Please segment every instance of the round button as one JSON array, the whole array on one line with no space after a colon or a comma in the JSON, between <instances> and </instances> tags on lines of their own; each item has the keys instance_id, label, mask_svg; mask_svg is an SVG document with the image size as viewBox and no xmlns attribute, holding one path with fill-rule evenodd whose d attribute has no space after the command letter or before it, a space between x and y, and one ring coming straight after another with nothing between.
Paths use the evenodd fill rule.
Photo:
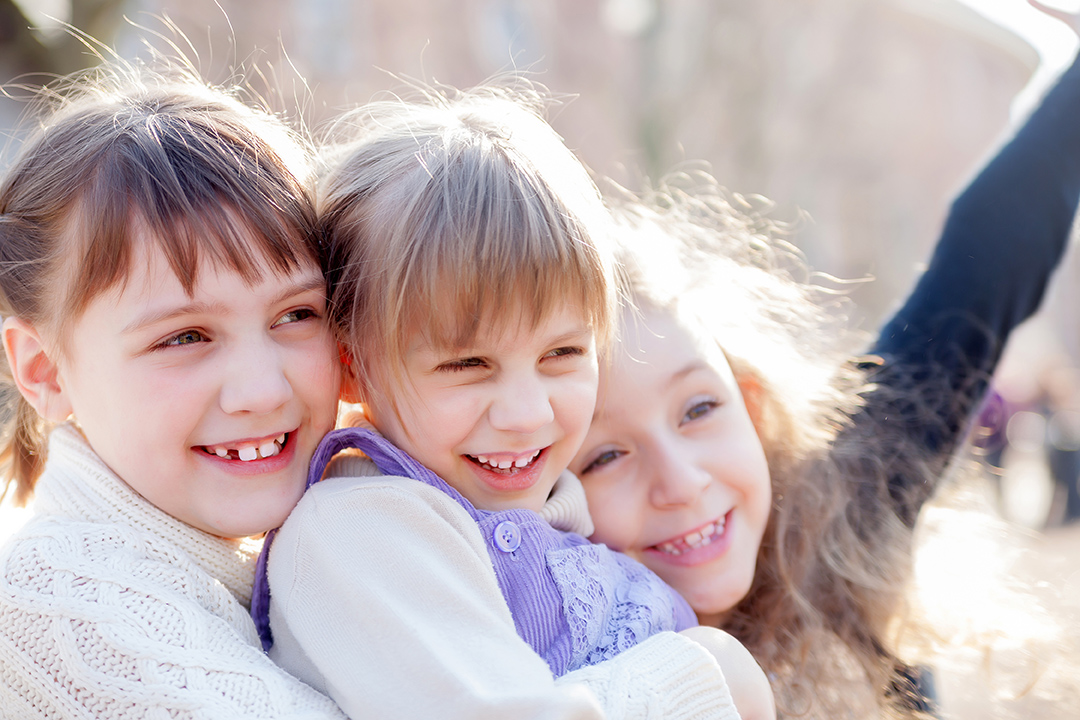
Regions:
<instances>
[{"instance_id":1,"label":"round button","mask_svg":"<svg viewBox=\"0 0 1080 720\"><path fill-rule=\"evenodd\" d=\"M510 553L518 549L521 543L521 531L519 527L516 523L509 521L503 521L496 526L493 533L493 539L497 548L503 552Z\"/></svg>"}]
</instances>

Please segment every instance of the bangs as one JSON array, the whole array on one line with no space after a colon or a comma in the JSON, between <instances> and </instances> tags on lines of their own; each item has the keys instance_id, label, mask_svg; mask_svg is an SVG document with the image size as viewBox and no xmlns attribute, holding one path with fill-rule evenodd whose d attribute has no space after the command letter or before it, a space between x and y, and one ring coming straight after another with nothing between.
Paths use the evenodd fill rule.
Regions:
<instances>
[{"instance_id":1,"label":"bangs","mask_svg":"<svg viewBox=\"0 0 1080 720\"><path fill-rule=\"evenodd\" d=\"M201 263L234 271L250 284L259 280L264 270L287 273L308 262L319 265L313 207L303 182L270 143L247 127L254 121L231 106L203 108L186 106L183 112L158 102L145 102L86 118L87 122L113 123L113 135L96 147L82 149L76 194L63 221L65 255L55 260L69 281L57 318L77 318L97 295L126 280L138 242L158 246L186 292L193 293ZM61 148L65 143L65 128L56 128L51 140Z\"/></svg>"},{"instance_id":2,"label":"bangs","mask_svg":"<svg viewBox=\"0 0 1080 720\"><path fill-rule=\"evenodd\" d=\"M505 101L491 105L418 109L404 132L392 132L379 125L375 138L363 138L323 184L322 221L329 247L329 276L335 316L365 380L387 381L398 377L416 333L437 348L467 348L480 330L534 329L557 310L576 305L595 334L598 348L605 348L612 335L615 298L609 217L587 172L539 117Z\"/></svg>"},{"instance_id":3,"label":"bangs","mask_svg":"<svg viewBox=\"0 0 1080 720\"><path fill-rule=\"evenodd\" d=\"M422 332L430 342L439 347L468 347L482 324L500 329L519 323L531 329L543 322L554 310L574 303L600 335L609 321L606 313L609 292L607 268L581 223L563 209L546 187L518 165L510 172L496 163L472 162L464 156L452 167L426 168L430 175L429 187L398 218L391 231L402 242L391 242L389 249L401 256L387 258L398 277L388 277L389 299L382 322L388 331L396 326ZM396 333L399 342L394 354L403 353L407 333Z\"/></svg>"}]
</instances>

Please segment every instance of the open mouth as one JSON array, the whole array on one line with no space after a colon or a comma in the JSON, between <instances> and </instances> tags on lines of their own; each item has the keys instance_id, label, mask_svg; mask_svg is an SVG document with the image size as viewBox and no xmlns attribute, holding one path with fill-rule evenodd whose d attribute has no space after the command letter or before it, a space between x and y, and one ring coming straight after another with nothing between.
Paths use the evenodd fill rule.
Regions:
<instances>
[{"instance_id":1,"label":"open mouth","mask_svg":"<svg viewBox=\"0 0 1080 720\"><path fill-rule=\"evenodd\" d=\"M686 552L704 547L719 539L723 535L730 510L729 513L680 537L672 539L649 548L668 555L679 556Z\"/></svg>"},{"instance_id":2,"label":"open mouth","mask_svg":"<svg viewBox=\"0 0 1080 720\"><path fill-rule=\"evenodd\" d=\"M464 455L471 461L487 471L502 474L513 474L529 467L541 454L542 450L536 450L522 455L503 454L493 455Z\"/></svg>"},{"instance_id":3,"label":"open mouth","mask_svg":"<svg viewBox=\"0 0 1080 720\"><path fill-rule=\"evenodd\" d=\"M236 447L224 445L208 445L201 448L204 452L222 459L235 460L246 462L273 457L279 454L288 443L291 433L284 433L276 438L264 441L258 444L242 444Z\"/></svg>"}]
</instances>

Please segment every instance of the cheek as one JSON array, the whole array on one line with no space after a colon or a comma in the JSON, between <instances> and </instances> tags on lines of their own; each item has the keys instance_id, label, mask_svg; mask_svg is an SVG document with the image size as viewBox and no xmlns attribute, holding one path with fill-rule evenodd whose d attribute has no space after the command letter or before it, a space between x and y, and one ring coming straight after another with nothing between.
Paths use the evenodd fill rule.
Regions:
<instances>
[{"instance_id":1,"label":"cheek","mask_svg":"<svg viewBox=\"0 0 1080 720\"><path fill-rule=\"evenodd\" d=\"M763 532L771 509L772 492L771 477L767 462L756 433L752 433L746 438L743 465L743 491L747 499L749 513L760 527L755 528Z\"/></svg>"},{"instance_id":2,"label":"cheek","mask_svg":"<svg viewBox=\"0 0 1080 720\"><path fill-rule=\"evenodd\" d=\"M296 387L306 394L313 414L324 419L329 415L331 430L336 415L343 377L342 367L332 343L328 341L315 345L296 357L293 366L293 377L298 379Z\"/></svg>"},{"instance_id":3,"label":"cheek","mask_svg":"<svg viewBox=\"0 0 1080 720\"><path fill-rule=\"evenodd\" d=\"M583 483L590 513L595 529L590 541L604 544L613 549L633 556L636 549L634 540L640 529L640 508L636 508L631 495L613 483L608 483L601 481L591 482L587 481Z\"/></svg>"},{"instance_id":4,"label":"cheek","mask_svg":"<svg viewBox=\"0 0 1080 720\"><path fill-rule=\"evenodd\" d=\"M594 374L591 378L586 378L575 382L561 394L559 404L559 413L561 417L561 423L568 433L576 437L578 446L577 451L585 440L591 425L594 411L597 404L597 380Z\"/></svg>"}]
</instances>

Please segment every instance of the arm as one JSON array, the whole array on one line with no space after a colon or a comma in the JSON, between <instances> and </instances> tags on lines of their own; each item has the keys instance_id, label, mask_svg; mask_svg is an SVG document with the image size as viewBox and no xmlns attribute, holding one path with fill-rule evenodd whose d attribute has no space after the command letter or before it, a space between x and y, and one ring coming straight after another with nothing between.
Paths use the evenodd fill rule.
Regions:
<instances>
[{"instance_id":1,"label":"arm","mask_svg":"<svg viewBox=\"0 0 1080 720\"><path fill-rule=\"evenodd\" d=\"M330 700L280 670L261 652L245 610L222 584L197 569L186 555L130 528L109 525L47 521L30 524L9 544L0 561L0 716L24 718L114 718L128 720L168 716L175 711L192 720L345 719Z\"/></svg>"},{"instance_id":2,"label":"arm","mask_svg":"<svg viewBox=\"0 0 1080 720\"><path fill-rule=\"evenodd\" d=\"M592 668L556 683L546 664L519 637L499 589L478 529L465 512L442 493L414 481L391 478L331 478L311 488L276 537L268 564L272 595L270 615L275 641L271 656L315 687L324 689L350 717L437 717L445 719L522 718L673 718L720 717L712 708L729 696L712 659L700 646L673 634L662 634L611 661L606 669Z\"/></svg>"},{"instance_id":3,"label":"arm","mask_svg":"<svg viewBox=\"0 0 1080 720\"><path fill-rule=\"evenodd\" d=\"M929 266L904 306L885 326L873 350L882 362L863 365L880 389L870 394L857 422L879 424L883 432L896 433L929 455L927 459L940 468L959 444L969 418L981 400L1010 332L1037 309L1051 274L1063 254L1080 197L1080 75L1079 60L1070 67L1015 136L955 201ZM914 488L911 474L891 476L889 491L903 518L910 523L933 488L928 483Z\"/></svg>"}]
</instances>

